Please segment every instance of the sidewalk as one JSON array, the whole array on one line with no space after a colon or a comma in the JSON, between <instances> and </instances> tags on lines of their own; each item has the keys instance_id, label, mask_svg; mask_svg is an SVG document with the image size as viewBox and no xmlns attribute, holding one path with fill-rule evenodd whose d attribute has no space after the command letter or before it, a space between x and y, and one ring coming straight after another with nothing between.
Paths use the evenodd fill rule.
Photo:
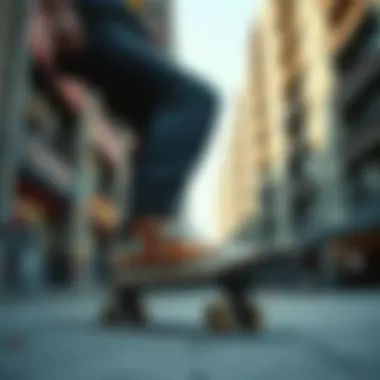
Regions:
<instances>
[{"instance_id":1,"label":"sidewalk","mask_svg":"<svg viewBox=\"0 0 380 380\"><path fill-rule=\"evenodd\" d=\"M6 373L9 379L63 380L68 379L160 379L177 380L195 378L215 380L229 380L234 377L240 380L259 379L288 380L355 380L359 379L368 380L379 379L379 320L380 312L379 293L334 295L330 294L310 296L260 294L259 299L266 317L265 327L261 334L214 336L203 329L202 311L215 292L192 291L173 294L168 292L148 298L152 318L151 328L146 329L98 329L97 311L100 303L97 299L80 297L86 292L77 292L72 300L73 293L68 292L54 293L55 302L12 307L6 312L0 314L0 325L4 332L21 332L26 349L17 353L11 348L0 357L0 378ZM14 345L19 344L18 340L10 342Z\"/></svg>"},{"instance_id":2,"label":"sidewalk","mask_svg":"<svg viewBox=\"0 0 380 380\"><path fill-rule=\"evenodd\" d=\"M14 292L0 291L0 305L11 305L38 303L40 302L45 303L50 301L54 302L66 300L69 298L89 298L101 296L107 291L103 288L105 287L90 285L71 287L61 289L51 289L47 288L37 292L32 292L28 293L28 291L22 292Z\"/></svg>"}]
</instances>

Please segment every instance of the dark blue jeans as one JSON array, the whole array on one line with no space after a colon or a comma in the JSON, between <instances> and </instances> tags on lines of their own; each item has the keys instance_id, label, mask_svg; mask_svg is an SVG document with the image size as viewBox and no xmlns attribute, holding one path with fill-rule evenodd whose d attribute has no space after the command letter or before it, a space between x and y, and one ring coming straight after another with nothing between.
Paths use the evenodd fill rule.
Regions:
<instances>
[{"instance_id":1,"label":"dark blue jeans","mask_svg":"<svg viewBox=\"0 0 380 380\"><path fill-rule=\"evenodd\" d=\"M87 42L86 59L89 63L86 72L89 80L100 89L109 108L114 115L120 117L134 127L141 138L141 144L134 159L134 178L132 186L132 215L136 218L143 216L170 216L176 209L178 200L195 162L199 156L206 139L210 132L216 111L217 95L209 85L165 59L147 40L140 24L126 8L123 0L77 0L78 10L86 30Z\"/></svg>"}]
</instances>

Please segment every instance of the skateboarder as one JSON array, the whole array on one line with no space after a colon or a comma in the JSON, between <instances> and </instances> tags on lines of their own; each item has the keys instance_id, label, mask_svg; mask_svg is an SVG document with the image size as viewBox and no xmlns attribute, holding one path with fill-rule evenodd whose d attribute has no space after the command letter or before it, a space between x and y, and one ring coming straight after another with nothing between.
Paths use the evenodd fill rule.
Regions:
<instances>
[{"instance_id":1,"label":"skateboarder","mask_svg":"<svg viewBox=\"0 0 380 380\"><path fill-rule=\"evenodd\" d=\"M139 137L139 148L134 158L134 180L132 184L132 216L121 226L118 242L125 245L122 261L126 266L143 266L163 263L171 264L199 258L208 249L181 236L174 236L168 232L168 226L176 211L179 198L195 162L199 158L214 121L217 103L215 91L204 81L181 69L167 59L149 42L149 33L139 12L142 2L130 0L74 0L73 7L66 1L50 1L50 7L55 3L56 35L60 46L59 61L63 68L81 76L100 91L112 115L126 121L134 127Z\"/></svg>"}]
</instances>

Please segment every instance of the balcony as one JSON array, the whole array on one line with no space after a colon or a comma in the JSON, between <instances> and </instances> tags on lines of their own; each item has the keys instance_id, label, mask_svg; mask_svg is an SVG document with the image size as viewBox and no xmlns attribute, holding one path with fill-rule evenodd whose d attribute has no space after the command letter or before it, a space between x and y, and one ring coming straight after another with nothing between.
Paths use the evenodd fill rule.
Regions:
<instances>
[{"instance_id":1,"label":"balcony","mask_svg":"<svg viewBox=\"0 0 380 380\"><path fill-rule=\"evenodd\" d=\"M257 128L257 130L254 130L253 135L253 141L256 147L255 150L255 155L258 154L258 155L265 154L265 151L268 151L269 140L268 131L263 128Z\"/></svg>"},{"instance_id":2,"label":"balcony","mask_svg":"<svg viewBox=\"0 0 380 380\"><path fill-rule=\"evenodd\" d=\"M299 101L302 97L303 93L302 91L303 79L301 74L295 77L291 80L286 82L285 90L287 101L290 102Z\"/></svg>"},{"instance_id":3,"label":"balcony","mask_svg":"<svg viewBox=\"0 0 380 380\"><path fill-rule=\"evenodd\" d=\"M314 205L318 190L317 184L309 178L306 174L308 174L300 172L305 169L302 167L300 171L297 175L293 177L290 183L290 197L295 218L296 223L302 224L308 217L310 210L310 208Z\"/></svg>"},{"instance_id":4,"label":"balcony","mask_svg":"<svg viewBox=\"0 0 380 380\"><path fill-rule=\"evenodd\" d=\"M102 235L106 235L116 229L118 224L119 218L119 213L115 204L107 198L101 195L97 195L90 199L90 208L89 206L90 214L90 218L94 229L98 234Z\"/></svg>"},{"instance_id":5,"label":"balcony","mask_svg":"<svg viewBox=\"0 0 380 380\"><path fill-rule=\"evenodd\" d=\"M69 77L58 74L53 69L47 70L37 61L33 61L32 70L32 83L33 87L44 93L48 97L49 101L57 112L64 118L69 121L75 119L84 108L86 99L84 88L81 83Z\"/></svg>"},{"instance_id":6,"label":"balcony","mask_svg":"<svg viewBox=\"0 0 380 380\"><path fill-rule=\"evenodd\" d=\"M293 141L297 140L303 135L304 125L304 105L301 99L297 99L291 102L290 101L288 107L286 117L287 133L290 140Z\"/></svg>"},{"instance_id":7,"label":"balcony","mask_svg":"<svg viewBox=\"0 0 380 380\"><path fill-rule=\"evenodd\" d=\"M75 129L75 123L71 122L65 117L62 118L60 111L51 100L47 94L36 89L34 95L32 95L25 117L27 124L27 135L31 138L38 136L44 144L58 156L72 166L74 164L76 155L74 142L76 138L77 127Z\"/></svg>"},{"instance_id":8,"label":"balcony","mask_svg":"<svg viewBox=\"0 0 380 380\"><path fill-rule=\"evenodd\" d=\"M349 215L344 226L340 229L339 234L346 235L350 235L359 233L362 231L367 231L380 228L380 199L378 196L377 198L367 199L363 199L360 203L359 201L352 205L349 211Z\"/></svg>"},{"instance_id":9,"label":"balcony","mask_svg":"<svg viewBox=\"0 0 380 380\"><path fill-rule=\"evenodd\" d=\"M366 166L352 170L348 179L348 186L350 190L350 200L352 204L361 203L367 200L376 199L380 197L380 155L376 160L371 161L373 162L368 162Z\"/></svg>"},{"instance_id":10,"label":"balcony","mask_svg":"<svg viewBox=\"0 0 380 380\"><path fill-rule=\"evenodd\" d=\"M370 1L364 0L334 0L331 9L330 16L330 22L332 30L330 34L330 39L329 44L332 51L338 53L346 48L355 37L355 33L361 28L371 10L371 6Z\"/></svg>"},{"instance_id":11,"label":"balcony","mask_svg":"<svg viewBox=\"0 0 380 380\"><path fill-rule=\"evenodd\" d=\"M379 82L380 80L380 44L376 49L372 50L368 57L359 64L349 73L345 75L342 75L339 81L339 93L338 98L340 104L347 108L368 89L369 86Z\"/></svg>"},{"instance_id":12,"label":"balcony","mask_svg":"<svg viewBox=\"0 0 380 380\"><path fill-rule=\"evenodd\" d=\"M277 22L278 28L281 32L286 31L289 29L291 24L295 21L295 17L294 16L296 12L296 0L283 0L281 1L276 3Z\"/></svg>"},{"instance_id":13,"label":"balcony","mask_svg":"<svg viewBox=\"0 0 380 380\"><path fill-rule=\"evenodd\" d=\"M258 230L260 235L265 242L271 241L274 237L275 229L275 217L274 213L275 201L275 193L276 189L273 183L270 179L267 174L264 180L262 185L260 197L261 197L262 210L258 224Z\"/></svg>"},{"instance_id":14,"label":"balcony","mask_svg":"<svg viewBox=\"0 0 380 380\"><path fill-rule=\"evenodd\" d=\"M280 46L280 61L281 61L284 78L284 87L287 88L292 85L292 81L297 81L297 77L302 70L301 64L302 62L301 57L301 53L299 49L300 43L300 36L295 27L296 26L291 23L295 22L291 19L287 21L289 25L282 32L281 40L283 40Z\"/></svg>"},{"instance_id":15,"label":"balcony","mask_svg":"<svg viewBox=\"0 0 380 380\"><path fill-rule=\"evenodd\" d=\"M380 108L379 99L373 103L373 106L362 118L354 128L352 127L346 131L346 135L343 140L342 151L347 166L360 166L378 154L380 146Z\"/></svg>"},{"instance_id":16,"label":"balcony","mask_svg":"<svg viewBox=\"0 0 380 380\"><path fill-rule=\"evenodd\" d=\"M263 96L258 94L255 102L253 106L252 107L252 113L256 119L263 120L266 116L268 112L268 105L266 100ZM256 88L260 88L262 87L256 86Z\"/></svg>"},{"instance_id":17,"label":"balcony","mask_svg":"<svg viewBox=\"0 0 380 380\"><path fill-rule=\"evenodd\" d=\"M360 130L359 134L352 133L352 134L347 140L345 156L345 161L347 165L356 164L360 164L364 162L370 158L379 151L380 145L380 127L379 122L367 125L365 129Z\"/></svg>"},{"instance_id":18,"label":"balcony","mask_svg":"<svg viewBox=\"0 0 380 380\"><path fill-rule=\"evenodd\" d=\"M270 208L273 206L274 196L274 190L273 186L269 183L265 183L262 188L261 193L261 199L263 206L264 204L265 209Z\"/></svg>"},{"instance_id":19,"label":"balcony","mask_svg":"<svg viewBox=\"0 0 380 380\"><path fill-rule=\"evenodd\" d=\"M349 208L350 216L347 221L346 226L348 228L363 228L368 225L368 226L378 224L380 227L380 155L378 150L377 156L359 166L356 167L347 172L347 180L346 185L349 204Z\"/></svg>"},{"instance_id":20,"label":"balcony","mask_svg":"<svg viewBox=\"0 0 380 380\"><path fill-rule=\"evenodd\" d=\"M263 178L266 177L270 169L270 158L268 154L264 154L259 156L258 155L256 163L257 165L257 169L259 173Z\"/></svg>"},{"instance_id":21,"label":"balcony","mask_svg":"<svg viewBox=\"0 0 380 380\"><path fill-rule=\"evenodd\" d=\"M91 131L95 147L95 153L98 155L99 159L104 160L108 168L108 170L113 171L112 169L116 169L120 166L121 161L125 159L124 154L125 149L127 143L125 138L109 123L103 118L100 118L92 127Z\"/></svg>"},{"instance_id":22,"label":"balcony","mask_svg":"<svg viewBox=\"0 0 380 380\"><path fill-rule=\"evenodd\" d=\"M348 43L344 47L336 56L336 63L338 71L346 73L352 70L357 64L359 62L365 59L368 54L373 50L379 47L379 28L378 21L375 14L369 12L363 19L363 20Z\"/></svg>"},{"instance_id":23,"label":"balcony","mask_svg":"<svg viewBox=\"0 0 380 380\"><path fill-rule=\"evenodd\" d=\"M35 120L28 120L31 126L30 130L44 137L45 143L49 145L49 149L73 164L76 155L74 142L77 136L78 126L80 122L79 116L85 107L86 101L86 94L85 87L78 81L66 75L62 75L56 66L54 42L52 38L54 29L54 24L49 14L42 6L38 6L32 18L31 29L29 35L29 48L31 60L31 66L30 79L33 90L40 99L40 105L31 105L33 109L40 108L31 118Z\"/></svg>"},{"instance_id":24,"label":"balcony","mask_svg":"<svg viewBox=\"0 0 380 380\"><path fill-rule=\"evenodd\" d=\"M297 42L298 35L295 27L293 18L291 17L284 21L285 25L281 29L281 36L282 42L280 46L280 51L283 63L286 64L290 61L291 57L295 55L298 47Z\"/></svg>"},{"instance_id":25,"label":"balcony","mask_svg":"<svg viewBox=\"0 0 380 380\"><path fill-rule=\"evenodd\" d=\"M28 131L32 134L36 134L46 136L44 137L50 140L56 132L60 127L61 122L58 115L54 110L50 103L42 93L36 92L32 95L27 107L26 116L27 127Z\"/></svg>"},{"instance_id":26,"label":"balcony","mask_svg":"<svg viewBox=\"0 0 380 380\"><path fill-rule=\"evenodd\" d=\"M98 161L96 167L96 184L95 188L97 193L109 199L114 199L116 190L115 187L115 176L117 173L110 170L106 162L98 158Z\"/></svg>"},{"instance_id":27,"label":"balcony","mask_svg":"<svg viewBox=\"0 0 380 380\"><path fill-rule=\"evenodd\" d=\"M314 224L315 218L313 210L316 204L316 199L319 191L317 183L313 181L307 168L310 158L307 146L304 143L296 145L289 162L290 180L290 186L291 204L293 212L293 217L295 233L301 239L309 239L314 233L315 228Z\"/></svg>"},{"instance_id":28,"label":"balcony","mask_svg":"<svg viewBox=\"0 0 380 380\"><path fill-rule=\"evenodd\" d=\"M307 174L307 164L310 159L310 154L309 147L305 139L302 136L298 139L293 141L293 144L291 144L291 151L289 157L288 165L289 171L290 176L295 180L302 178Z\"/></svg>"},{"instance_id":29,"label":"balcony","mask_svg":"<svg viewBox=\"0 0 380 380\"><path fill-rule=\"evenodd\" d=\"M309 230L311 230L311 223L313 219L312 216L311 205L306 203L302 204L300 203L298 204L293 204L293 219L294 229L295 235L303 240L310 234Z\"/></svg>"},{"instance_id":30,"label":"balcony","mask_svg":"<svg viewBox=\"0 0 380 380\"><path fill-rule=\"evenodd\" d=\"M59 202L66 202L73 198L73 170L51 148L40 139L34 138L27 142L20 170L20 176L24 181L31 182L41 188L43 188L45 193L50 195Z\"/></svg>"},{"instance_id":31,"label":"balcony","mask_svg":"<svg viewBox=\"0 0 380 380\"><path fill-rule=\"evenodd\" d=\"M268 211L265 212L265 213L258 223L258 227L257 234L262 239L261 242L268 242L274 240L275 232L275 219L272 210Z\"/></svg>"},{"instance_id":32,"label":"balcony","mask_svg":"<svg viewBox=\"0 0 380 380\"><path fill-rule=\"evenodd\" d=\"M292 182L291 187L292 199L293 205L295 209L301 209L306 208L312 203L316 196L317 190L317 185L304 177Z\"/></svg>"},{"instance_id":33,"label":"balcony","mask_svg":"<svg viewBox=\"0 0 380 380\"><path fill-rule=\"evenodd\" d=\"M331 3L329 11L330 11L330 22L334 25L340 24L346 15L348 11L353 4L353 0L333 0Z\"/></svg>"}]
</instances>

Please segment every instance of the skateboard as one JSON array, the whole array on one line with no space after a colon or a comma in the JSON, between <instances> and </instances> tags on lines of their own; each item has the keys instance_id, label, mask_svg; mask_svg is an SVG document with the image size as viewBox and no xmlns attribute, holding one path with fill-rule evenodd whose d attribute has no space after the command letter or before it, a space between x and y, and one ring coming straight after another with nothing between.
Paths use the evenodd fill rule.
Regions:
<instances>
[{"instance_id":1,"label":"skateboard","mask_svg":"<svg viewBox=\"0 0 380 380\"><path fill-rule=\"evenodd\" d=\"M218 252L207 256L196 261L173 267L161 267L134 269L128 269L114 268L114 273L111 302L103 312L102 320L106 325L125 323L137 325L144 325L149 322L143 298L146 291L163 287L174 288L180 286L193 285L198 286L203 283L215 283L222 294L220 298L214 300L206 306L204 313L205 326L215 332L227 332L237 328L254 331L261 330L263 320L261 311L258 305L250 299L250 293L252 289L253 279L252 269L264 255L263 250L251 245L234 244Z\"/></svg>"}]
</instances>

